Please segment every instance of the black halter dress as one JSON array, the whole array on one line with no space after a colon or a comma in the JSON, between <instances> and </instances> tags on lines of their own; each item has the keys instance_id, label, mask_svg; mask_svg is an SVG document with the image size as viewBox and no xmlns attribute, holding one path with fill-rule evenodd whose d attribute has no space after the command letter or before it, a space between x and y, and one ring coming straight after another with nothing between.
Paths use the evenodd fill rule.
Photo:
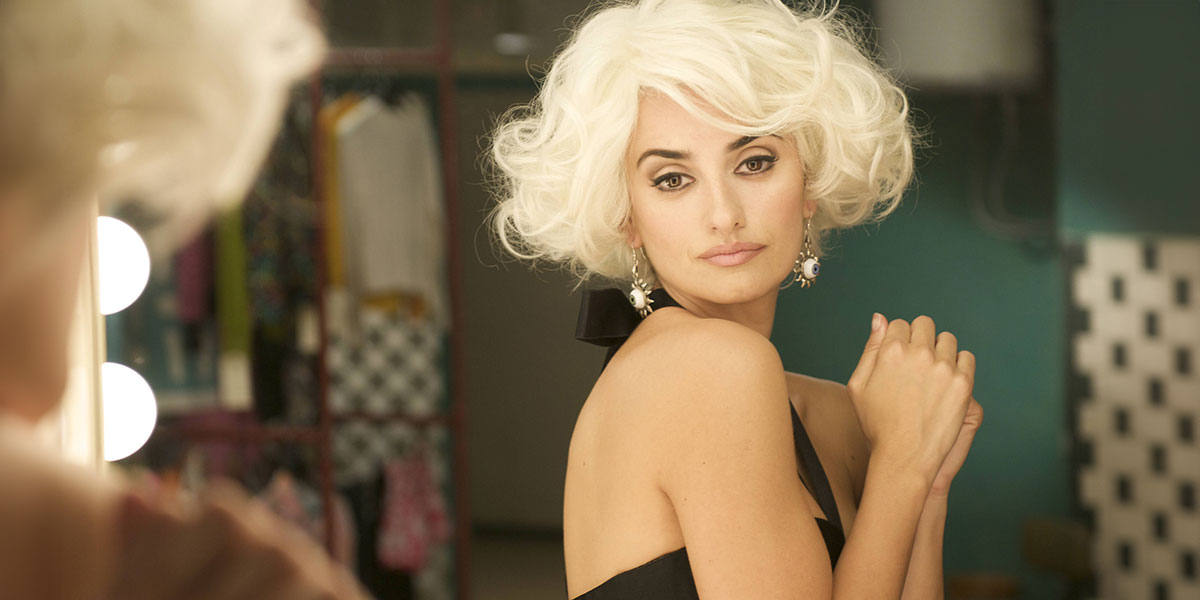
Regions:
<instances>
[{"instance_id":1,"label":"black halter dress","mask_svg":"<svg viewBox=\"0 0 1200 600\"><path fill-rule=\"evenodd\" d=\"M699 600L685 546L618 574L573 600ZM616 289L585 291L577 326L576 339L610 348L604 362L605 367L641 320L621 291ZM815 518L834 567L845 543L845 536L832 490L815 450L794 407L790 402L795 453L813 479L811 486L800 477L829 519ZM662 288L650 294L654 308L680 307Z\"/></svg>"}]
</instances>

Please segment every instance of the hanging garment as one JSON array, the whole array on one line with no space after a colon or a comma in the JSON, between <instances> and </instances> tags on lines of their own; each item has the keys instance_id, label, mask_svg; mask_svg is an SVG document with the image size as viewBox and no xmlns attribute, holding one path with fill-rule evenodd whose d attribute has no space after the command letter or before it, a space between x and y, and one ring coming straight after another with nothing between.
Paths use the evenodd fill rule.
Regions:
<instances>
[{"instance_id":1,"label":"hanging garment","mask_svg":"<svg viewBox=\"0 0 1200 600\"><path fill-rule=\"evenodd\" d=\"M389 461L385 468L385 497L377 549L381 565L413 572L421 570L427 565L432 547L449 539L450 525L444 497L434 476L428 451L418 450L406 456Z\"/></svg>"},{"instance_id":2,"label":"hanging garment","mask_svg":"<svg viewBox=\"0 0 1200 600\"><path fill-rule=\"evenodd\" d=\"M413 426L400 421L377 423L362 419L351 419L336 421L332 434L332 451L334 462L334 479L338 486L345 486L369 480L379 474L387 462L397 457L405 455L414 444L419 434Z\"/></svg>"},{"instance_id":3,"label":"hanging garment","mask_svg":"<svg viewBox=\"0 0 1200 600\"><path fill-rule=\"evenodd\" d=\"M174 257L174 274L177 309L180 321L185 324L196 324L208 319L212 314L210 299L212 295L213 255L211 230L205 229L190 242L178 250Z\"/></svg>"},{"instance_id":4,"label":"hanging garment","mask_svg":"<svg viewBox=\"0 0 1200 600\"><path fill-rule=\"evenodd\" d=\"M246 256L242 214L240 207L235 207L217 215L214 236L216 308L220 357L218 375L219 401L224 408L235 410L247 410L251 403L252 389L250 364L251 332L250 305L246 269Z\"/></svg>"},{"instance_id":5,"label":"hanging garment","mask_svg":"<svg viewBox=\"0 0 1200 600\"><path fill-rule=\"evenodd\" d=\"M344 115L337 123L337 141L341 236L344 246L345 276L352 295L359 301L369 296L403 294L423 298L431 319L445 326L447 315L445 285L445 222L438 152L427 107L419 96L408 94L394 108L373 97L365 99Z\"/></svg>"},{"instance_id":6,"label":"hanging garment","mask_svg":"<svg viewBox=\"0 0 1200 600\"><path fill-rule=\"evenodd\" d=\"M442 351L445 332L440 326L430 321L411 319L402 313L392 313L369 307L361 307L361 331L359 336L330 332L327 355L330 386L329 403L335 416L362 414L385 416L400 414L427 415L435 413L442 404L445 393Z\"/></svg>"},{"instance_id":7,"label":"hanging garment","mask_svg":"<svg viewBox=\"0 0 1200 600\"><path fill-rule=\"evenodd\" d=\"M318 115L319 138L322 144L321 177L322 216L324 225L324 239L326 258L326 284L331 287L342 287L346 285L344 250L342 235L340 188L339 155L337 140L337 125L341 118L353 109L363 98L356 94L346 94L321 108Z\"/></svg>"},{"instance_id":8,"label":"hanging garment","mask_svg":"<svg viewBox=\"0 0 1200 600\"><path fill-rule=\"evenodd\" d=\"M346 273L345 244L342 237L346 227L342 221L340 173L338 167L340 161L337 140L337 123L361 101L362 97L356 94L346 94L326 105L319 112L317 124L321 146L319 150L321 174L321 213L323 221L323 240L325 251L325 264L326 286L325 290L326 330L332 334L346 335L354 329L351 325L356 316L355 304L350 295Z\"/></svg>"},{"instance_id":9,"label":"hanging garment","mask_svg":"<svg viewBox=\"0 0 1200 600\"><path fill-rule=\"evenodd\" d=\"M414 574L384 567L378 560L377 546L384 488L382 471L378 471L372 476L338 488L339 492L348 498L357 533L357 564L354 570L357 577L377 600L410 600L418 597L415 586L416 578Z\"/></svg>"},{"instance_id":10,"label":"hanging garment","mask_svg":"<svg viewBox=\"0 0 1200 600\"><path fill-rule=\"evenodd\" d=\"M295 148L306 148L302 142L306 127L292 110L259 179L242 204L245 250L246 283L253 322L251 365L254 407L260 419L266 421L284 418L288 401L285 388L286 367L297 352L296 330L301 309L315 304L317 295L316 240L317 210L309 192L310 177L307 155Z\"/></svg>"}]
</instances>

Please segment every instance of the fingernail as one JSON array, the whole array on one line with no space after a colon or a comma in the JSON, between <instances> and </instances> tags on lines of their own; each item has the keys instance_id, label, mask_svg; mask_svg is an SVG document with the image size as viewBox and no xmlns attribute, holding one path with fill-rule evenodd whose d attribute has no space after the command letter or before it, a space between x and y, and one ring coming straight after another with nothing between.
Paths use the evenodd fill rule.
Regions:
<instances>
[{"instance_id":1,"label":"fingernail","mask_svg":"<svg viewBox=\"0 0 1200 600\"><path fill-rule=\"evenodd\" d=\"M881 325L882 316L878 313L873 313L872 324L872 331L878 331Z\"/></svg>"}]
</instances>

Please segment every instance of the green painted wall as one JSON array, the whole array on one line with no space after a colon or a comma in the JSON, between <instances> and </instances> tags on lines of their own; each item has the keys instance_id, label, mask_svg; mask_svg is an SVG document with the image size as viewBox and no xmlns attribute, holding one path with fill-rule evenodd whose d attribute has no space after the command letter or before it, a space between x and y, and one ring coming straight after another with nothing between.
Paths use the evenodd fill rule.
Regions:
<instances>
[{"instance_id":1,"label":"green painted wall","mask_svg":"<svg viewBox=\"0 0 1200 600\"><path fill-rule=\"evenodd\" d=\"M823 263L823 274L813 289L788 289L781 298L774 338L789 369L845 382L860 355L872 310L907 320L926 313L979 357L976 396L985 406L985 423L953 491L945 546L946 572L996 571L1019 575L1027 598L1061 598L1065 588L1054 578L1027 566L1020 552L1020 526L1027 516L1069 516L1071 501L1065 386L1065 277L1055 239L1032 245L990 235L972 215L970 201L972 152L996 143L996 127L985 101L966 97L913 95L913 102L933 131L933 146L918 165L920 183L911 190L900 210L879 227L846 232ZM1016 165L1005 177L1011 210L1020 215L1042 214L1050 204L1057 213L1060 240L1096 232L1200 234L1200 197L1193 180L1200 161L1200 1L1182 0L1143 1L1053 0L1054 115L1020 112L1021 143Z\"/></svg>"},{"instance_id":2,"label":"green painted wall","mask_svg":"<svg viewBox=\"0 0 1200 600\"><path fill-rule=\"evenodd\" d=\"M932 97L913 96L912 101L932 130L932 146L918 162L920 182L882 226L850 231L840 237L832 254L822 260L822 277L809 289L792 288L782 293L773 337L789 370L846 382L862 352L872 311L910 321L921 313L933 317L939 330L951 330L977 357L976 397L985 408L985 421L952 491L945 546L945 572L988 571L1018 575L1025 589L1024 598L1057 598L1062 594L1055 579L1027 567L1019 549L1022 520L1032 516L1066 516L1070 497L1066 448L1063 347L1063 280L1057 254L990 235L974 220L969 202L972 142L989 113L977 116L978 101L954 96ZM1050 203L1049 184L1028 176L1053 158L1047 135L1029 116L1021 126L1029 132L1008 191L1012 197L1040 196L1043 203Z\"/></svg>"},{"instance_id":3,"label":"green painted wall","mask_svg":"<svg viewBox=\"0 0 1200 600\"><path fill-rule=\"evenodd\" d=\"M1055 0L1060 111L1059 197L1063 232L1071 236L1092 231L1127 232L1200 233L1200 194L1194 179L1200 171L1200 3L1195 0L1119 1Z\"/></svg>"}]
</instances>

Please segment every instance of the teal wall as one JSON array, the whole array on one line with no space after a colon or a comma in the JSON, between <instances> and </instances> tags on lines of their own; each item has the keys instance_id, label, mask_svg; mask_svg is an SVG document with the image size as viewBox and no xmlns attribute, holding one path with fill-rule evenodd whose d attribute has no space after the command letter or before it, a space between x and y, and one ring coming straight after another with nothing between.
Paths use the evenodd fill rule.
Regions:
<instances>
[{"instance_id":1,"label":"teal wall","mask_svg":"<svg viewBox=\"0 0 1200 600\"><path fill-rule=\"evenodd\" d=\"M1200 194L1195 179L1200 169L1200 3L1195 0L1160 0L1153 2L1126 2L1087 0L1055 0L1060 111L1059 195L1062 231L1070 236L1096 231L1135 233L1200 233Z\"/></svg>"},{"instance_id":2,"label":"teal wall","mask_svg":"<svg viewBox=\"0 0 1200 600\"><path fill-rule=\"evenodd\" d=\"M1020 552L1020 529L1024 517L1067 515L1070 495L1066 450L1063 349L1063 284L1057 253L994 237L974 220L969 203L971 139L978 128L974 101L960 97L911 97L932 131L932 146L918 162L920 183L909 192L900 208L880 226L849 231L838 239L831 255L822 259L822 275L810 289L791 288L782 293L773 337L789 370L846 382L863 350L872 311L910 321L921 313L933 317L939 330L955 332L961 347L977 355L976 397L985 408L985 420L952 490L945 545L945 572L988 571L1021 576L1026 592L1022 598L1058 598L1060 593L1054 579L1027 568ZM1053 158L1050 146L1033 135L1019 165L1025 172ZM1045 184L1017 176L1009 191L1016 198L1040 194L1043 202L1050 202Z\"/></svg>"},{"instance_id":3,"label":"teal wall","mask_svg":"<svg viewBox=\"0 0 1200 600\"><path fill-rule=\"evenodd\" d=\"M976 396L985 408L985 422L953 490L945 544L945 572L988 571L1015 574L1022 579L1024 599L1064 597L1061 582L1026 565L1020 551L1020 527L1026 517L1071 515L1072 498L1065 378L1065 271L1057 249L1061 242L1092 232L1200 234L1200 197L1194 180L1200 161L1200 1L1125 2L1093 0L1053 0L1053 110L1020 112L1021 144L1016 165L1005 177L1009 207L1020 216L1057 212L1057 237L1030 244L997 237L981 226L970 210L973 152L997 144L994 108L985 100L958 95L911 97L932 133L932 145L918 163L919 184L910 191L900 209L880 226L845 232L823 262L822 276L811 289L790 289L782 294L774 337L788 369L844 382L852 371L865 341L871 311L906 320L927 313L978 356Z\"/></svg>"}]
</instances>

